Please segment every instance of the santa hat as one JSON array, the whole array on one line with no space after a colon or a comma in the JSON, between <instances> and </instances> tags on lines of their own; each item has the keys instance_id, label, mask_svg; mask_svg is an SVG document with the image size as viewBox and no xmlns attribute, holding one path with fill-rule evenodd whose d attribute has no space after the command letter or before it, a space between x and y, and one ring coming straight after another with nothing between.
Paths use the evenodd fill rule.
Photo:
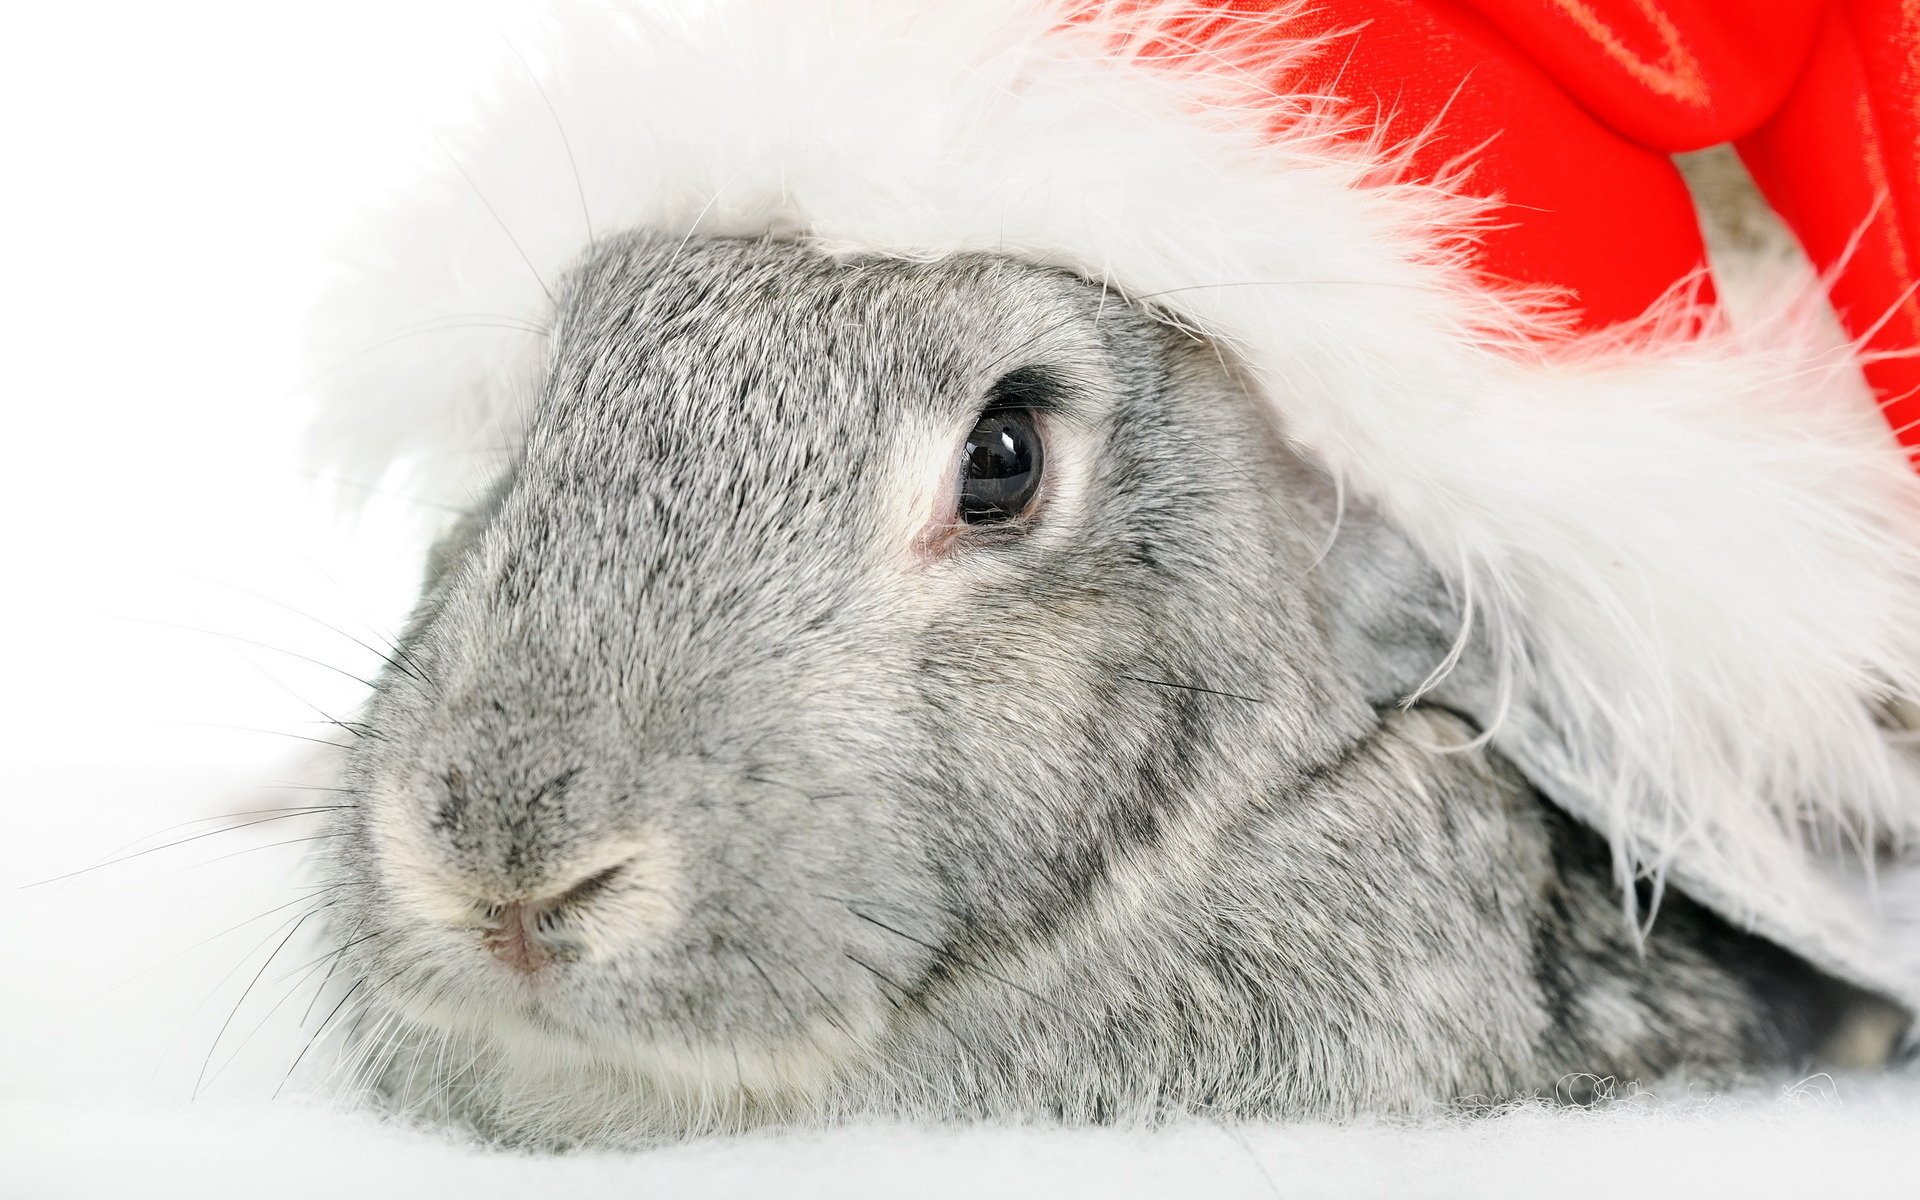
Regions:
<instances>
[{"instance_id":1,"label":"santa hat","mask_svg":"<svg viewBox=\"0 0 1920 1200\"><path fill-rule=\"evenodd\" d=\"M1913 70L1920 34L1889 0L1770 4L1764 21L1703 0L1597 0L1551 7L1517 0L1316 0L1313 4L1099 0L720 0L698 5L624 0L557 15L434 172L386 214L329 303L324 453L361 475L404 461L451 496L516 425L539 366L546 286L601 233L644 226L671 234L776 234L826 246L919 257L982 249L1064 266L1156 305L1232 349L1302 448L1401 527L1463 599L1463 625L1503 671L1488 736L1553 798L1612 838L1623 876L1651 871L1832 970L1920 1009L1920 870L1901 848L1920 827L1920 771L1882 726L1887 701L1920 694L1920 491L1861 371L1868 363L1904 425L1915 362L1876 354L1920 341L1905 237L1920 227ZM1810 267L1787 259L1708 277L1696 218L1669 153L1736 139L1844 302L1839 324Z\"/></svg>"}]
</instances>

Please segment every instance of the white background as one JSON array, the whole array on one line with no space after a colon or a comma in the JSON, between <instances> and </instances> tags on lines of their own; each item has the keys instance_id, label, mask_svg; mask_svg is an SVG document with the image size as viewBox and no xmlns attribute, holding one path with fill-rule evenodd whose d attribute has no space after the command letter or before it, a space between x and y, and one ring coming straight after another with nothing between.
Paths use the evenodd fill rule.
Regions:
<instances>
[{"instance_id":1,"label":"white background","mask_svg":"<svg viewBox=\"0 0 1920 1200\"><path fill-rule=\"evenodd\" d=\"M420 167L433 124L451 115L507 47L493 5L445 0L332 0L319 6L174 0L168 3L8 4L0 21L0 264L0 336L6 348L0 403L0 765L271 764L288 741L260 730L325 733L315 706L334 713L351 705L359 685L282 650L365 675L378 661L351 640L276 606L284 603L370 643L395 626L413 579L422 514L383 494L357 522L339 517L302 462L300 439L312 398L303 387L327 364L300 360L301 319L346 224Z\"/></svg>"}]
</instances>

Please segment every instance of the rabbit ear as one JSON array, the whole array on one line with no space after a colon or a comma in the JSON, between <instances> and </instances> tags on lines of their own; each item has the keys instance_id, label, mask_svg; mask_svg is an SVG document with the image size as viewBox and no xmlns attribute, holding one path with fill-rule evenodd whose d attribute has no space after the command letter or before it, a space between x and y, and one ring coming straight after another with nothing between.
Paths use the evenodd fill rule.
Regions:
<instances>
[{"instance_id":1,"label":"rabbit ear","mask_svg":"<svg viewBox=\"0 0 1920 1200\"><path fill-rule=\"evenodd\" d=\"M1470 743L1433 747L1436 753L1465 752L1487 747L1510 762L1547 799L1607 836L1615 851L1617 873L1623 883L1648 868L1630 857L1637 831L1619 828L1617 809L1581 779L1568 720L1555 711L1554 690L1523 668L1523 648L1502 652L1462 595L1387 517L1366 503L1336 497L1329 508L1337 515L1326 532L1325 550L1310 572L1331 648L1338 662L1376 709L1426 703L1458 714L1479 733Z\"/></svg>"},{"instance_id":2,"label":"rabbit ear","mask_svg":"<svg viewBox=\"0 0 1920 1200\"><path fill-rule=\"evenodd\" d=\"M1389 520L1372 507L1349 497L1333 496L1329 505L1333 514L1322 553L1310 571L1334 654L1376 708L1424 700L1456 710L1483 730L1494 727L1500 716L1502 689L1491 646L1483 633L1469 628L1470 612L1442 575Z\"/></svg>"},{"instance_id":3,"label":"rabbit ear","mask_svg":"<svg viewBox=\"0 0 1920 1200\"><path fill-rule=\"evenodd\" d=\"M1436 753L1463 752L1485 746L1517 768L1542 797L1601 833L1613 846L1624 911L1650 922L1657 913L1637 910L1627 880L1648 878L1677 888L1735 924L1761 934L1836 976L1920 1010L1920 863L1889 860L1863 877L1857 855L1809 853L1803 885L1824 901L1814 908L1782 904L1746 889L1714 868L1715 859L1685 850L1652 860L1635 859L1634 850L1660 846L1668 829L1623 825L1622 807L1592 784L1593 774L1579 766L1593 746L1576 744L1583 733L1571 714L1560 710L1554 683L1503 657L1443 575L1388 518L1366 504L1336 497L1330 484L1321 509L1337 516L1323 527L1326 549L1309 572L1333 653L1376 708L1423 702L1452 710L1482 732L1471 744L1433 747Z\"/></svg>"}]
</instances>

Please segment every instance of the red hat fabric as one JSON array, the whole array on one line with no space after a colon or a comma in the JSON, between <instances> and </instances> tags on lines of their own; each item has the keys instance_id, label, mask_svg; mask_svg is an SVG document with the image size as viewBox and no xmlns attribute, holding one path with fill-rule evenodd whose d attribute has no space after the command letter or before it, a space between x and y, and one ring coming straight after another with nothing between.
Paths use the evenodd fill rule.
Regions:
<instances>
[{"instance_id":1,"label":"red hat fabric","mask_svg":"<svg viewBox=\"0 0 1920 1200\"><path fill-rule=\"evenodd\" d=\"M1844 322L1870 353L1864 367L1901 442L1910 449L1920 445L1920 304L1920 61L1920 5L1911 0L1841 0L1826 6L1809 58L1779 110L1739 142L1742 155L1769 198L1822 269L1833 273L1830 293Z\"/></svg>"},{"instance_id":2,"label":"red hat fabric","mask_svg":"<svg viewBox=\"0 0 1920 1200\"><path fill-rule=\"evenodd\" d=\"M1914 296L1920 253L1920 5L1908 0L1463 0L1333 0L1304 9L1271 0L1210 0L1182 31L1189 47L1204 47L1230 33L1245 47L1249 27L1267 21L1276 38L1322 37L1332 43L1278 83L1286 92L1332 96L1352 108L1367 136L1411 142L1408 166L1417 179L1453 178L1463 192L1497 199L1475 254L1490 277L1559 290L1575 330L1588 331L1638 317L1676 286L1694 277L1702 300L1712 296L1699 224L1672 154L1736 142L1757 180L1824 273L1842 322L1873 351L1864 366L1903 442L1920 445L1920 358L1898 356L1920 345L1920 303Z\"/></svg>"}]
</instances>

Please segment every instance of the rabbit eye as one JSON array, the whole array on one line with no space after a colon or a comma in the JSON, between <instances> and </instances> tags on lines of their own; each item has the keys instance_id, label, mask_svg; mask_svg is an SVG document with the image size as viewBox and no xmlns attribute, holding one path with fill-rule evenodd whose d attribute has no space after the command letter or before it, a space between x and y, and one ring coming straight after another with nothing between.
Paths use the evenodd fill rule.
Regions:
<instances>
[{"instance_id":1,"label":"rabbit eye","mask_svg":"<svg viewBox=\"0 0 1920 1200\"><path fill-rule=\"evenodd\" d=\"M966 439L962 450L958 510L963 522L976 525L1001 523L1023 515L1031 505L1040 487L1045 453L1033 411L1025 409L998 409L985 412Z\"/></svg>"}]
</instances>

